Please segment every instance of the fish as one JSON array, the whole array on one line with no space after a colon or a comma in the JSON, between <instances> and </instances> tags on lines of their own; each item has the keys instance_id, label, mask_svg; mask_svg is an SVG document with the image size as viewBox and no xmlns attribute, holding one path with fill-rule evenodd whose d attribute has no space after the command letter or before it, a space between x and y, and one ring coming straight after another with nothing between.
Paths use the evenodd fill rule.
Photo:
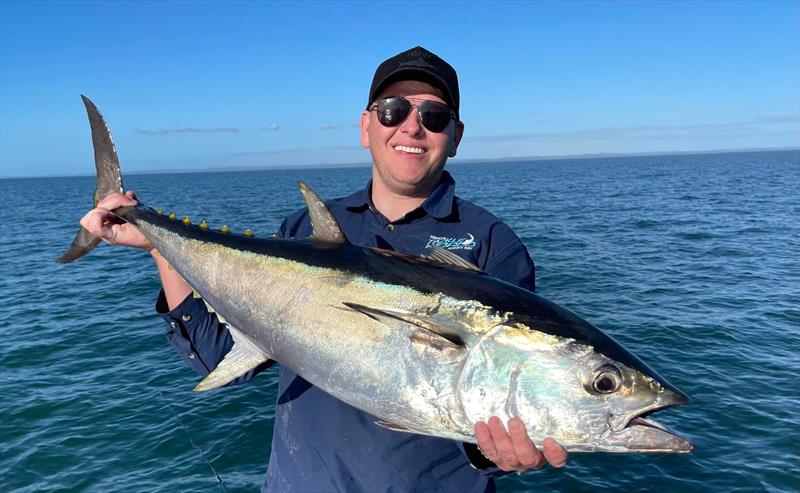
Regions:
<instances>
[{"instance_id":1,"label":"fish","mask_svg":"<svg viewBox=\"0 0 800 493\"><path fill-rule=\"evenodd\" d=\"M143 205L120 207L113 212L121 220L133 224L225 323L235 343L229 353L194 389L200 391L216 390L268 360L275 360L330 395L375 417L376 425L403 432L475 443L474 424L496 415L504 421L520 416L534 445L541 447L545 437L552 437L570 452L653 453L687 453L695 445L649 417L653 412L688 403L689 398L607 334L570 311L530 291L488 275L477 266L446 250L434 248L429 255L419 256L351 244L320 197L302 181L298 183L308 208L314 234L305 239L257 238L249 230L239 235L226 228L216 229ZM119 163L109 128L93 101L82 95L91 126L97 175L94 204L111 192L123 190ZM83 227L59 262L70 263L92 250L99 242Z\"/></svg>"}]
</instances>

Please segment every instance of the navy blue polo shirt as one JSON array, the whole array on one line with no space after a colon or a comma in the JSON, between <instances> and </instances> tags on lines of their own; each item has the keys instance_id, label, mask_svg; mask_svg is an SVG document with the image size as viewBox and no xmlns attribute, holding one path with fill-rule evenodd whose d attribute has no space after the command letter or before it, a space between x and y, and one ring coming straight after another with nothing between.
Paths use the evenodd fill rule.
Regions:
<instances>
[{"instance_id":1,"label":"navy blue polo shirt","mask_svg":"<svg viewBox=\"0 0 800 493\"><path fill-rule=\"evenodd\" d=\"M480 470L471 465L463 445L456 441L391 431L375 424L376 418L330 396L282 366L280 370L273 438L267 477L262 491L322 492L339 491L457 492L461 493L494 491L493 475L499 473L497 468ZM534 290L534 265L522 243L507 225L485 210L456 196L454 179L446 171L440 184L421 206L397 221L389 221L375 209L370 196L371 184L350 196L325 202L348 240L355 245L390 249L411 254L424 254L434 246L446 249L474 263L493 276L529 289ZM190 296L169 313L162 291L157 302L156 310L169 324L166 335L180 356L198 373L205 375L215 368L232 346L232 340L224 324L220 324L213 313L209 314L203 302ZM305 209L289 215L280 227L279 236L301 238L311 235L310 219ZM246 381L269 365L265 364L233 382Z\"/></svg>"}]
</instances>

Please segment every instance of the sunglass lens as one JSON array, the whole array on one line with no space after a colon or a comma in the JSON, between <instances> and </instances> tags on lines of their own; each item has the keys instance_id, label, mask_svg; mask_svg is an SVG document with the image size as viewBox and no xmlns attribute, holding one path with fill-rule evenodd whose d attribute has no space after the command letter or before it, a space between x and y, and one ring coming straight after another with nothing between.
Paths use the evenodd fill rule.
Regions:
<instances>
[{"instance_id":1,"label":"sunglass lens","mask_svg":"<svg viewBox=\"0 0 800 493\"><path fill-rule=\"evenodd\" d=\"M419 110L421 117L422 124L429 130L436 133L443 131L447 126L451 118L451 113L448 107L439 103L425 101L419 105Z\"/></svg>"},{"instance_id":2,"label":"sunglass lens","mask_svg":"<svg viewBox=\"0 0 800 493\"><path fill-rule=\"evenodd\" d=\"M378 101L376 110L378 119L383 126L392 127L399 125L407 118L412 108L411 102L403 97L392 97L384 99ZM451 110L445 105L440 103L429 101L424 101L419 104L418 109L422 125L431 132L438 133L444 130L452 117Z\"/></svg>"},{"instance_id":3,"label":"sunglass lens","mask_svg":"<svg viewBox=\"0 0 800 493\"><path fill-rule=\"evenodd\" d=\"M377 115L381 124L387 127L393 127L402 123L407 117L412 107L410 102L403 98L395 97L379 100L377 107Z\"/></svg>"}]
</instances>

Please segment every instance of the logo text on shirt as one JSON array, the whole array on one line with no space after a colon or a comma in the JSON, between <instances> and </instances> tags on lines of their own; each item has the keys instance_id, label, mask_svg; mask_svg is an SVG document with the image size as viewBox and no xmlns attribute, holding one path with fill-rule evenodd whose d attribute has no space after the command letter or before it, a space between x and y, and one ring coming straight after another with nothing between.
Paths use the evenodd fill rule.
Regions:
<instances>
[{"instance_id":1,"label":"logo text on shirt","mask_svg":"<svg viewBox=\"0 0 800 493\"><path fill-rule=\"evenodd\" d=\"M429 248L436 247L449 250L471 250L477 245L472 234L467 233L467 237L455 238L431 235L427 243L425 248Z\"/></svg>"}]
</instances>

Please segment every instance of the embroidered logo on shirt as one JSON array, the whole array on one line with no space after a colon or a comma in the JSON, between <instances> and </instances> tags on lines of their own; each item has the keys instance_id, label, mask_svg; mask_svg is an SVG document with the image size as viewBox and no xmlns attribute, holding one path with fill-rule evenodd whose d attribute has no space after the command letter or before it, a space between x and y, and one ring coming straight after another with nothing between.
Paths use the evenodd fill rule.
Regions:
<instances>
[{"instance_id":1,"label":"embroidered logo on shirt","mask_svg":"<svg viewBox=\"0 0 800 493\"><path fill-rule=\"evenodd\" d=\"M477 245L472 234L467 233L467 237L455 238L431 235L427 243L425 248L437 247L449 250L471 250Z\"/></svg>"}]
</instances>

